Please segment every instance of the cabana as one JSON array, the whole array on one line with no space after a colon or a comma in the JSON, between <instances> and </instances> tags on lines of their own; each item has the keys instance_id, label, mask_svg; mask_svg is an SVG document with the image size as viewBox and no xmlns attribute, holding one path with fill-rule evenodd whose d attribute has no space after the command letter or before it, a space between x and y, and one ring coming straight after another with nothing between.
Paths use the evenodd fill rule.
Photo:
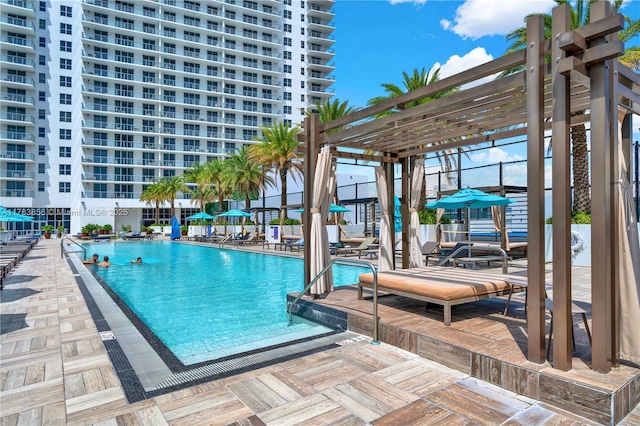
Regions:
<instances>
[{"instance_id":1,"label":"cabana","mask_svg":"<svg viewBox=\"0 0 640 426\"><path fill-rule=\"evenodd\" d=\"M553 254L554 368L566 371L572 369L571 264L570 239L571 188L570 175L570 126L590 122L591 143L592 205L592 263L600 266L592 269L592 369L603 373L620 364L621 347L633 348L627 355L639 356L637 332L638 276L622 274L626 264L640 265L637 234L627 236L618 221L625 215L621 182L628 178L631 141L631 113L640 114L640 77L614 59L623 53L623 45L615 36L623 27L623 16L613 13L608 1L599 1L591 6L591 24L572 31L569 25L569 6L562 5L553 9L553 40L544 40L543 18L535 15L527 20L527 48L322 125L317 115L305 118L302 149L305 155L305 234L311 237L305 247L305 283L309 283L322 267L321 238L310 232L312 210L322 209L321 198L331 201L331 197L315 197L316 160L321 149L333 157L363 160L377 166L379 193L385 195L383 216L394 217L393 189L394 165L401 164L402 194L411 194L410 183L416 172L424 154L523 135L527 136L528 290L527 359L538 364L545 363L544 175L545 131L550 131L553 139L552 181L553 191ZM416 208L406 195L402 205L402 269L409 268L412 239L409 216ZM410 102L465 85L523 65L525 70L410 108L404 107ZM395 267L393 232L381 239L381 259ZM545 65L545 55L557 59Z\"/></svg>"}]
</instances>

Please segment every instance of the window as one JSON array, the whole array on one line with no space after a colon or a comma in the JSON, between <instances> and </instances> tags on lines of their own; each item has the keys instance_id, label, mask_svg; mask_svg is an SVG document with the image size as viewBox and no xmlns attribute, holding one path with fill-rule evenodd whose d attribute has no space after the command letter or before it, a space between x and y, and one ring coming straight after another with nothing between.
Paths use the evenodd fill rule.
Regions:
<instances>
[{"instance_id":1,"label":"window","mask_svg":"<svg viewBox=\"0 0 640 426\"><path fill-rule=\"evenodd\" d=\"M284 99L285 101L289 101L292 100L292 93L290 92L284 92Z\"/></svg>"},{"instance_id":2,"label":"window","mask_svg":"<svg viewBox=\"0 0 640 426\"><path fill-rule=\"evenodd\" d=\"M284 14L283 15L285 19L292 19L292 12L288 10L284 10Z\"/></svg>"},{"instance_id":3,"label":"window","mask_svg":"<svg viewBox=\"0 0 640 426\"><path fill-rule=\"evenodd\" d=\"M39 11L44 12L46 12L46 1L40 1L39 4Z\"/></svg>"},{"instance_id":4,"label":"window","mask_svg":"<svg viewBox=\"0 0 640 426\"><path fill-rule=\"evenodd\" d=\"M39 65L46 65L46 56L44 55L39 55Z\"/></svg>"},{"instance_id":5,"label":"window","mask_svg":"<svg viewBox=\"0 0 640 426\"><path fill-rule=\"evenodd\" d=\"M303 81L301 81L300 87L304 89L305 87L305 82Z\"/></svg>"},{"instance_id":6,"label":"window","mask_svg":"<svg viewBox=\"0 0 640 426\"><path fill-rule=\"evenodd\" d=\"M59 149L59 157L64 158L71 158L71 147L67 147L61 146Z\"/></svg>"},{"instance_id":7,"label":"window","mask_svg":"<svg viewBox=\"0 0 640 426\"><path fill-rule=\"evenodd\" d=\"M70 193L71 191L71 186L70 182L59 182L59 193Z\"/></svg>"},{"instance_id":8,"label":"window","mask_svg":"<svg viewBox=\"0 0 640 426\"><path fill-rule=\"evenodd\" d=\"M71 165L61 164L59 166L59 174L62 175L71 175Z\"/></svg>"},{"instance_id":9,"label":"window","mask_svg":"<svg viewBox=\"0 0 640 426\"><path fill-rule=\"evenodd\" d=\"M39 119L43 120L46 119L46 110L44 109L38 109Z\"/></svg>"},{"instance_id":10,"label":"window","mask_svg":"<svg viewBox=\"0 0 640 426\"><path fill-rule=\"evenodd\" d=\"M290 32L292 32L292 28L291 24L284 24L283 27L284 32L292 33Z\"/></svg>"},{"instance_id":11,"label":"window","mask_svg":"<svg viewBox=\"0 0 640 426\"><path fill-rule=\"evenodd\" d=\"M60 76L60 87L72 87L72 77L68 76Z\"/></svg>"},{"instance_id":12,"label":"window","mask_svg":"<svg viewBox=\"0 0 640 426\"><path fill-rule=\"evenodd\" d=\"M67 17L72 17L72 8L71 6L67 6L61 5L60 8L60 16Z\"/></svg>"},{"instance_id":13,"label":"window","mask_svg":"<svg viewBox=\"0 0 640 426\"><path fill-rule=\"evenodd\" d=\"M283 109L284 114L291 114L292 112L292 107L290 106L284 106Z\"/></svg>"},{"instance_id":14,"label":"window","mask_svg":"<svg viewBox=\"0 0 640 426\"><path fill-rule=\"evenodd\" d=\"M301 14L300 17L301 22L304 22L305 20L305 15L303 14Z\"/></svg>"},{"instance_id":15,"label":"window","mask_svg":"<svg viewBox=\"0 0 640 426\"><path fill-rule=\"evenodd\" d=\"M302 66L300 69L300 75L305 75L305 70Z\"/></svg>"},{"instance_id":16,"label":"window","mask_svg":"<svg viewBox=\"0 0 640 426\"><path fill-rule=\"evenodd\" d=\"M67 41L61 40L60 43L60 51L65 52L72 52L72 43L71 41Z\"/></svg>"},{"instance_id":17,"label":"window","mask_svg":"<svg viewBox=\"0 0 640 426\"><path fill-rule=\"evenodd\" d=\"M292 46L292 39L287 37L284 37L283 40L284 46Z\"/></svg>"},{"instance_id":18,"label":"window","mask_svg":"<svg viewBox=\"0 0 640 426\"><path fill-rule=\"evenodd\" d=\"M283 68L284 73L291 73L292 71L292 67L291 65L287 65L285 64Z\"/></svg>"},{"instance_id":19,"label":"window","mask_svg":"<svg viewBox=\"0 0 640 426\"><path fill-rule=\"evenodd\" d=\"M59 131L60 139L63 140L71 140L71 129L60 129Z\"/></svg>"},{"instance_id":20,"label":"window","mask_svg":"<svg viewBox=\"0 0 640 426\"><path fill-rule=\"evenodd\" d=\"M284 78L283 81L283 86L286 87L292 87L292 83L291 79L287 78Z\"/></svg>"},{"instance_id":21,"label":"window","mask_svg":"<svg viewBox=\"0 0 640 426\"><path fill-rule=\"evenodd\" d=\"M44 127L39 127L38 130L38 137L44 138L46 135L46 131Z\"/></svg>"},{"instance_id":22,"label":"window","mask_svg":"<svg viewBox=\"0 0 640 426\"><path fill-rule=\"evenodd\" d=\"M66 34L71 35L72 33L72 25L70 24L61 23L60 26L60 33L62 34Z\"/></svg>"},{"instance_id":23,"label":"window","mask_svg":"<svg viewBox=\"0 0 640 426\"><path fill-rule=\"evenodd\" d=\"M44 83L42 84L46 83L46 74L44 73L39 73L39 83Z\"/></svg>"},{"instance_id":24,"label":"window","mask_svg":"<svg viewBox=\"0 0 640 426\"><path fill-rule=\"evenodd\" d=\"M39 101L46 101L46 92L44 91L40 91L38 92L39 94Z\"/></svg>"},{"instance_id":25,"label":"window","mask_svg":"<svg viewBox=\"0 0 640 426\"><path fill-rule=\"evenodd\" d=\"M303 41L301 41L300 45L302 46L300 47L304 49L305 47L305 42Z\"/></svg>"},{"instance_id":26,"label":"window","mask_svg":"<svg viewBox=\"0 0 640 426\"><path fill-rule=\"evenodd\" d=\"M301 94L300 99L301 97L301 102L305 102L305 95L303 94Z\"/></svg>"},{"instance_id":27,"label":"window","mask_svg":"<svg viewBox=\"0 0 640 426\"><path fill-rule=\"evenodd\" d=\"M39 37L39 46L42 47L46 47L46 38L44 37Z\"/></svg>"},{"instance_id":28,"label":"window","mask_svg":"<svg viewBox=\"0 0 640 426\"><path fill-rule=\"evenodd\" d=\"M303 28L305 27L301 28L301 35L304 35L305 33L305 28Z\"/></svg>"},{"instance_id":29,"label":"window","mask_svg":"<svg viewBox=\"0 0 640 426\"><path fill-rule=\"evenodd\" d=\"M71 105L72 95L70 94L60 94L60 104L65 105Z\"/></svg>"},{"instance_id":30,"label":"window","mask_svg":"<svg viewBox=\"0 0 640 426\"><path fill-rule=\"evenodd\" d=\"M61 58L60 61L60 69L72 70L72 60L70 59Z\"/></svg>"},{"instance_id":31,"label":"window","mask_svg":"<svg viewBox=\"0 0 640 426\"><path fill-rule=\"evenodd\" d=\"M292 60L292 52L290 51L284 51L284 59L287 60Z\"/></svg>"},{"instance_id":32,"label":"window","mask_svg":"<svg viewBox=\"0 0 640 426\"><path fill-rule=\"evenodd\" d=\"M46 149L45 145L38 145L38 155L43 156L45 155L45 149Z\"/></svg>"},{"instance_id":33,"label":"window","mask_svg":"<svg viewBox=\"0 0 640 426\"><path fill-rule=\"evenodd\" d=\"M38 181L38 192L44 192L45 190L45 182L41 181Z\"/></svg>"},{"instance_id":34,"label":"window","mask_svg":"<svg viewBox=\"0 0 640 426\"><path fill-rule=\"evenodd\" d=\"M38 173L40 174L44 174L45 172L45 164L43 163L39 163L38 166Z\"/></svg>"},{"instance_id":35,"label":"window","mask_svg":"<svg viewBox=\"0 0 640 426\"><path fill-rule=\"evenodd\" d=\"M39 19L39 29L45 30L46 28L46 20L44 19Z\"/></svg>"},{"instance_id":36,"label":"window","mask_svg":"<svg viewBox=\"0 0 640 426\"><path fill-rule=\"evenodd\" d=\"M71 112L64 111L60 111L60 122L70 122L72 121L72 117Z\"/></svg>"}]
</instances>

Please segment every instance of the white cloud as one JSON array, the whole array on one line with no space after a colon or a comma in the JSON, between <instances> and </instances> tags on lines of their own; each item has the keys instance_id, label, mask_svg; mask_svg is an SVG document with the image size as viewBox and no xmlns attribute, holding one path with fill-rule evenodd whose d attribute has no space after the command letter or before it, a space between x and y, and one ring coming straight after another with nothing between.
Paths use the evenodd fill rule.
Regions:
<instances>
[{"instance_id":1,"label":"white cloud","mask_svg":"<svg viewBox=\"0 0 640 426\"><path fill-rule=\"evenodd\" d=\"M464 39L468 38L475 39L485 36L504 35L515 29L524 25L524 16L533 13L548 13L556 3L552 0L514 0L504 1L497 4L495 0L467 0L457 8L453 20L442 19L440 23L443 29L452 31Z\"/></svg>"},{"instance_id":2,"label":"white cloud","mask_svg":"<svg viewBox=\"0 0 640 426\"><path fill-rule=\"evenodd\" d=\"M442 79L459 73L466 70L491 61L494 59L492 55L487 53L483 47L477 47L461 57L457 55L452 55L442 66L439 62L433 65L436 68L440 67L440 78ZM465 89L485 83L494 79L494 76L488 76L486 77L463 86L460 88Z\"/></svg>"},{"instance_id":3,"label":"white cloud","mask_svg":"<svg viewBox=\"0 0 640 426\"><path fill-rule=\"evenodd\" d=\"M518 161L523 160L522 156L516 154L514 155L509 155L504 149L493 147L486 150L470 155L471 162L477 162L491 164L495 163L504 162Z\"/></svg>"}]
</instances>

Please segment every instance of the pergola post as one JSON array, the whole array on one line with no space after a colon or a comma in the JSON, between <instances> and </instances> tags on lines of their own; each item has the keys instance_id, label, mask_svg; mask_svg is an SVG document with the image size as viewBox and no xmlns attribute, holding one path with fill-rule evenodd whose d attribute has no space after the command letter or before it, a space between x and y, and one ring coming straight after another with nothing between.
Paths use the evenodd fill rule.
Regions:
<instances>
[{"instance_id":1,"label":"pergola post","mask_svg":"<svg viewBox=\"0 0 640 426\"><path fill-rule=\"evenodd\" d=\"M319 118L317 114L312 114L304 119L304 127L306 135L306 146L304 162L304 212L302 213L303 221L303 236L308 241L303 245L304 259L304 287L311 281L311 266L310 262L311 256L311 242L309 238L311 226L311 206L314 191L313 186L318 152L320 135L318 130Z\"/></svg>"},{"instance_id":2,"label":"pergola post","mask_svg":"<svg viewBox=\"0 0 640 426\"><path fill-rule=\"evenodd\" d=\"M541 16L532 16L527 21L527 184L527 193L528 265L527 269L528 283L527 314L528 346L528 360L537 363L545 363L545 302L544 203L545 197L544 174L544 45L544 23Z\"/></svg>"},{"instance_id":3,"label":"pergola post","mask_svg":"<svg viewBox=\"0 0 640 426\"><path fill-rule=\"evenodd\" d=\"M613 320L615 305L614 273L613 266L617 264L617 248L613 242L613 213L612 184L615 180L613 173L617 167L613 167L613 161L616 157L611 151L616 148L613 142L617 138L613 135L617 132L617 99L613 96L614 86L612 60L591 65L590 73L591 81L590 108L591 112L591 127L592 201L591 211L592 217L592 236L591 261L594 266L591 271L592 283L592 366L595 371L606 373L611 370L615 351L613 347L617 326ZM608 17L610 13L609 2L595 2L591 8L591 18L592 22ZM604 37L591 41L591 47L601 45L607 42Z\"/></svg>"},{"instance_id":4,"label":"pergola post","mask_svg":"<svg viewBox=\"0 0 640 426\"><path fill-rule=\"evenodd\" d=\"M388 212L389 216L387 217L391 218L390 230L391 238L391 245L390 249L392 253L391 261L392 270L395 270L395 231L394 227L395 207L395 202L394 198L395 194L394 179L394 163L390 162L384 162L383 167L385 171L385 175L387 183L387 191L389 211Z\"/></svg>"},{"instance_id":5,"label":"pergola post","mask_svg":"<svg viewBox=\"0 0 640 426\"><path fill-rule=\"evenodd\" d=\"M560 47L559 40L560 35L570 30L570 5L564 4L553 9L552 14L552 135L552 198L553 202L552 209L553 223L552 227L553 239L553 321L554 325L553 354L553 366L566 372L572 368L572 334L571 257L570 232L571 228L571 181L570 106L570 83L569 78L559 72L559 63L566 54Z\"/></svg>"}]
</instances>

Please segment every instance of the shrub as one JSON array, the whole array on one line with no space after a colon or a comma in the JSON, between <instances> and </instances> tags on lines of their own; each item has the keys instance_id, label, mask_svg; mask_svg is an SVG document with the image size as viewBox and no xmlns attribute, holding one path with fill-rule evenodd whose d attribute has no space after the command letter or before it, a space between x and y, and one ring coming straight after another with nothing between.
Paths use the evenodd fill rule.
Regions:
<instances>
[{"instance_id":1,"label":"shrub","mask_svg":"<svg viewBox=\"0 0 640 426\"><path fill-rule=\"evenodd\" d=\"M418 210L418 214L420 219L420 224L437 224L437 209L426 208L419 211ZM441 224L450 224L451 222L450 217L443 215L440 221Z\"/></svg>"},{"instance_id":2,"label":"shrub","mask_svg":"<svg viewBox=\"0 0 640 426\"><path fill-rule=\"evenodd\" d=\"M54 229L55 228L51 225L45 225L40 228L43 232L47 233L51 233Z\"/></svg>"},{"instance_id":3,"label":"shrub","mask_svg":"<svg viewBox=\"0 0 640 426\"><path fill-rule=\"evenodd\" d=\"M109 231L110 233L113 229L113 226L110 224L105 224L100 228L104 231Z\"/></svg>"},{"instance_id":4,"label":"shrub","mask_svg":"<svg viewBox=\"0 0 640 426\"><path fill-rule=\"evenodd\" d=\"M574 224L591 224L591 216L590 212L572 212L571 215L571 223ZM545 223L548 224L553 224L552 217L550 217L546 219Z\"/></svg>"},{"instance_id":5,"label":"shrub","mask_svg":"<svg viewBox=\"0 0 640 426\"><path fill-rule=\"evenodd\" d=\"M293 218L285 218L284 225L300 225L301 221L297 219ZM280 219L278 218L273 218L269 223L269 225L280 225Z\"/></svg>"}]
</instances>

